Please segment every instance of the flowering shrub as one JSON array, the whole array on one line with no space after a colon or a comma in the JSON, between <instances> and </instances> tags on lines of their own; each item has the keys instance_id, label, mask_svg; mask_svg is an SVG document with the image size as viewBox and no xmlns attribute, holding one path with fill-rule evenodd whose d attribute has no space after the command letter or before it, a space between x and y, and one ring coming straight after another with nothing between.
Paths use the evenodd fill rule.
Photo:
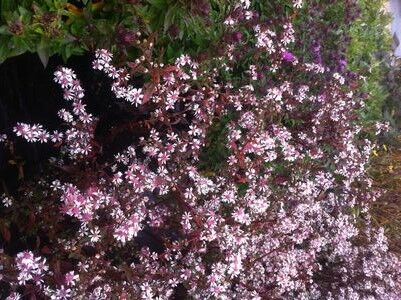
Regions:
<instances>
[{"instance_id":1,"label":"flowering shrub","mask_svg":"<svg viewBox=\"0 0 401 300\"><path fill-rule=\"evenodd\" d=\"M226 36L221 40L218 53L196 59L186 55L179 56L174 64L166 65L156 59L148 49L144 49L137 60L124 66L114 66L112 53L104 49L96 50L93 68L109 78L116 101L129 103L128 110L137 112L138 118L129 122L117 122L106 139L96 132L98 119L87 111L84 102L84 91L74 72L66 67L55 71L55 82L61 86L68 107L60 110L59 115L66 127L53 133L41 125L16 124L14 133L30 142L48 142L60 149L60 155L51 161L57 169L41 181L18 203L13 200L7 210L16 210L34 196L41 198L40 204L31 208L30 220L36 220L44 238L38 238L33 249L13 254L1 253L3 280L9 283L11 300L24 296L56 299L396 299L401 293L401 262L397 256L389 252L384 230L372 226L368 205L379 196L365 172L373 145L358 122L357 112L365 100L353 91L358 85L358 76L297 56L293 48L297 37L292 21L303 2L298 0L290 3L291 14L278 15L269 22L252 9L249 1L241 0L228 11L225 21ZM227 118L226 156L220 167L210 173L199 167L209 131L220 118ZM123 134L128 145L115 151L105 143L113 143L117 133ZM139 85L134 78L145 78Z\"/></svg>"}]
</instances>

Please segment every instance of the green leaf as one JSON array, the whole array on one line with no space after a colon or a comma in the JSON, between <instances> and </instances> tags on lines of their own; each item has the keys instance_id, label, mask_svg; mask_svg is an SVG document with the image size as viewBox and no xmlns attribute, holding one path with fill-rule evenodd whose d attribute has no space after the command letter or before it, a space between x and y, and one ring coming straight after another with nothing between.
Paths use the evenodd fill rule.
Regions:
<instances>
[{"instance_id":1,"label":"green leaf","mask_svg":"<svg viewBox=\"0 0 401 300\"><path fill-rule=\"evenodd\" d=\"M0 34L7 35L11 34L10 33L7 26L6 25L2 25L1 27L0 25Z\"/></svg>"},{"instance_id":2,"label":"green leaf","mask_svg":"<svg viewBox=\"0 0 401 300\"><path fill-rule=\"evenodd\" d=\"M18 9L18 11L20 15L22 20L25 20L30 18L31 14L32 13L25 8L21 6L19 6Z\"/></svg>"},{"instance_id":3,"label":"green leaf","mask_svg":"<svg viewBox=\"0 0 401 300\"><path fill-rule=\"evenodd\" d=\"M107 21L109 20L104 19L100 19L95 22L95 25L98 31L103 35L110 35L112 31L111 24Z\"/></svg>"},{"instance_id":4,"label":"green leaf","mask_svg":"<svg viewBox=\"0 0 401 300\"><path fill-rule=\"evenodd\" d=\"M26 38L17 36L14 36L11 40L11 44L13 47L12 49L13 55L18 55L30 50L29 44Z\"/></svg>"},{"instance_id":5,"label":"green leaf","mask_svg":"<svg viewBox=\"0 0 401 300\"><path fill-rule=\"evenodd\" d=\"M175 15L176 9L176 5L170 7L169 8L165 16L164 21L164 32L166 33L167 31L173 23L173 22Z\"/></svg>"},{"instance_id":6,"label":"green leaf","mask_svg":"<svg viewBox=\"0 0 401 300\"><path fill-rule=\"evenodd\" d=\"M4 22L5 20L5 16L6 12L10 12L15 10L17 2L18 1L12 0L0 0L1 5L0 6L0 10L1 18Z\"/></svg>"},{"instance_id":7,"label":"green leaf","mask_svg":"<svg viewBox=\"0 0 401 300\"><path fill-rule=\"evenodd\" d=\"M9 42L10 38L7 36L0 36L0 64L5 61L6 57L7 59L10 53L9 44Z\"/></svg>"},{"instance_id":8,"label":"green leaf","mask_svg":"<svg viewBox=\"0 0 401 300\"><path fill-rule=\"evenodd\" d=\"M37 49L37 53L45 69L47 65L48 64L49 56L50 56L49 51L48 45L46 45L46 42L42 39L41 43L39 44Z\"/></svg>"},{"instance_id":9,"label":"green leaf","mask_svg":"<svg viewBox=\"0 0 401 300\"><path fill-rule=\"evenodd\" d=\"M168 4L167 4L166 0L148 0L149 3L154 7L161 10L164 10Z\"/></svg>"}]
</instances>

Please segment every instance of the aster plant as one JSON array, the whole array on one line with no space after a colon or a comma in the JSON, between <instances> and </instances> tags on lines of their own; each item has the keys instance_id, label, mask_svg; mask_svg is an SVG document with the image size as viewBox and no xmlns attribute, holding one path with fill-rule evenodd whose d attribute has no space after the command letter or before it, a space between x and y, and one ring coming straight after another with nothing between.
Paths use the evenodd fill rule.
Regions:
<instances>
[{"instance_id":1,"label":"aster plant","mask_svg":"<svg viewBox=\"0 0 401 300\"><path fill-rule=\"evenodd\" d=\"M31 211L48 240L14 255L1 253L2 278L8 285L10 300L25 297L59 299L397 299L401 293L401 261L388 250L384 229L373 227L368 206L380 196L366 172L373 143L359 123L357 112L364 104L364 97L357 92L359 76L296 55L293 46L297 38L292 22L303 3L299 0L289 3L285 14L266 22L250 5L249 1L241 0L230 8L224 22L225 33L213 55L194 57L182 54L171 64L165 65L152 52L152 42L143 43L138 60L116 67L110 50L96 50L93 69L109 79L115 100L126 103L127 110L136 111L140 117L130 122L118 122L102 139L96 134L99 119L87 111L83 89L73 70L63 67L55 72L55 81L63 89L66 106L58 112L65 126L57 131L47 130L43 125L19 123L14 127L15 134L29 142L52 143L59 151L59 156L52 160L55 170L33 188L43 201ZM225 155L220 167L211 172L201 164L200 158L205 150L210 130L221 118L226 120ZM128 146L113 152L109 146L117 134L125 135ZM7 209L14 210L24 203L24 195L19 203L12 203ZM146 78L139 84L131 79ZM8 143L10 138L2 137L2 143Z\"/></svg>"}]
</instances>

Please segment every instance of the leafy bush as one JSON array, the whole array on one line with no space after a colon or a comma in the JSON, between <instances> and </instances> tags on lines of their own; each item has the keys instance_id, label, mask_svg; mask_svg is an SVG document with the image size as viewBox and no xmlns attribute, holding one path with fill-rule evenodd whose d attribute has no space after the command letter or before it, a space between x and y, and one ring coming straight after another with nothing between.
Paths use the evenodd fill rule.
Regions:
<instances>
[{"instance_id":1,"label":"leafy bush","mask_svg":"<svg viewBox=\"0 0 401 300\"><path fill-rule=\"evenodd\" d=\"M389 67L386 63L389 57L389 53L391 50L391 40L390 33L387 26L390 22L390 18L383 8L387 1L381 0L370 1L360 0L359 3L361 7L361 15L353 24L350 29L351 42L347 52L350 70L357 72L364 76L361 87L361 91L368 94L368 100L365 107L361 112L362 119L366 123L378 121L383 118L383 111L386 104L389 93L386 82L383 82L384 75L389 72Z\"/></svg>"},{"instance_id":2,"label":"leafy bush","mask_svg":"<svg viewBox=\"0 0 401 300\"><path fill-rule=\"evenodd\" d=\"M146 34L158 32L156 44L160 54L166 53L166 57L172 59L178 57L180 51L193 52L210 46L212 41L218 37L221 26L210 26L218 23L226 5L220 4L220 1L206 1L202 0L191 2L176 0L150 0L136 1L128 0L120 1L116 0L104 1L86 0L69 2L65 0L50 1L44 0L39 1L27 0L22 1L2 0L1 4L0 37L0 63L9 57L18 55L27 51L36 52L46 66L49 56L57 54L62 56L65 61L72 56L101 47L105 47L120 51L121 55L135 58L137 53L130 47L138 41L136 34L138 30ZM213 5L214 10L209 9Z\"/></svg>"},{"instance_id":3,"label":"leafy bush","mask_svg":"<svg viewBox=\"0 0 401 300\"><path fill-rule=\"evenodd\" d=\"M70 10L66 0L48 1L43 1L39 4L31 0L17 1L1 0L1 21L2 25L0 28L0 63L9 57L18 55L27 51L36 52L38 53L44 65L46 65L50 55L57 53L61 55L66 59L72 55L81 53L88 48L80 40L84 30L81 26L80 31L74 30L75 22L71 27L71 33L69 25L74 18L78 18L78 11ZM74 36L74 33L81 36Z\"/></svg>"},{"instance_id":4,"label":"leafy bush","mask_svg":"<svg viewBox=\"0 0 401 300\"><path fill-rule=\"evenodd\" d=\"M141 42L134 47L138 58L116 66L111 51L103 49L96 50L93 68L107 76L116 99L132 117L128 120L116 120L107 130L97 130L100 119L90 113L84 103L84 89L72 69L61 67L55 72L55 82L61 86L67 106L58 113L64 125L52 131L39 124L16 123L13 133L29 142L51 143L60 154L52 159L47 174L19 191L14 197L7 195L2 199L5 207L1 227L3 239L8 243L21 245L15 252L8 248L0 255L8 299L27 297L63 299L396 299L401 292L401 263L398 256L389 251L383 229L372 225L369 207L379 196L367 174L366 168L374 144L367 139L369 133L359 125L358 112L366 99L358 90L360 77L339 64L343 52L330 57L330 48L321 62L314 51L305 56L299 49L309 49L311 40L297 39L304 27L297 18L300 10L305 9L304 17L326 2L322 2L302 8L302 1L270 1L267 5L241 0L226 6L221 36L211 48L197 50L196 58L183 54L168 64L148 32L141 32ZM199 161L202 156L217 155L220 160L212 172ZM212 148L221 134L225 143L224 152ZM6 147L12 147L14 138L9 134L0 138ZM352 11L352 2L344 2L340 9ZM19 231L15 236L10 230L16 223ZM331 38L323 43L323 49L332 42ZM150 10L146 13L157 15L162 12ZM207 149L203 149L208 141L214 143ZM324 26L318 19L316 29Z\"/></svg>"}]
</instances>

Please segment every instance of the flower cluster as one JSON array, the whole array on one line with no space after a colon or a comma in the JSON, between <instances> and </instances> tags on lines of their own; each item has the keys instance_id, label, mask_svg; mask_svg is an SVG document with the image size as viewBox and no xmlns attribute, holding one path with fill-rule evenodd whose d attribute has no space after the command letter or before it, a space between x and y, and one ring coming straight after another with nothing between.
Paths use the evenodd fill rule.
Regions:
<instances>
[{"instance_id":1,"label":"flower cluster","mask_svg":"<svg viewBox=\"0 0 401 300\"><path fill-rule=\"evenodd\" d=\"M43 278L44 274L48 271L48 266L46 263L46 259L39 257L35 257L31 251L23 251L25 252L18 253L15 260L16 266L19 272L18 277L18 283L24 285L28 281L32 281L36 284L39 285L43 283Z\"/></svg>"},{"instance_id":2,"label":"flower cluster","mask_svg":"<svg viewBox=\"0 0 401 300\"><path fill-rule=\"evenodd\" d=\"M95 126L95 121L90 113L86 113L86 108L81 99L84 97L84 91L76 77L75 73L70 69L64 67L54 73L54 80L62 87L64 94L64 99L72 102L72 110L61 109L58 113L59 118L70 126L64 133L55 130L51 133L44 129L42 125L38 124L31 125L23 123L17 123L13 130L17 136L20 136L29 142L37 142L44 143L48 142L59 143L63 141L64 151L72 157L88 155L92 150L93 133Z\"/></svg>"},{"instance_id":3,"label":"flower cluster","mask_svg":"<svg viewBox=\"0 0 401 300\"><path fill-rule=\"evenodd\" d=\"M42 125L38 124L31 125L24 123L16 123L18 124L14 127L14 131L17 136L20 136L25 139L29 142L38 142L38 141L42 143L47 142L50 136L48 132L44 130Z\"/></svg>"},{"instance_id":4,"label":"flower cluster","mask_svg":"<svg viewBox=\"0 0 401 300\"><path fill-rule=\"evenodd\" d=\"M64 98L72 103L72 111L60 110L59 115L69 127L59 138L71 161L65 160L52 178L46 198L55 211L43 227L49 236L61 233L57 239L48 243L57 261L49 270L45 262L28 251L17 255L15 262L20 275L9 281L13 293L23 286L28 293L53 299L182 299L189 297L196 299L396 299L401 293L401 260L389 251L383 230L372 225L368 206L379 197L365 171L374 144L365 137L363 128L358 125L357 110L363 106L363 98L354 90L359 78L295 54L296 33L290 17L274 22L265 22L247 1L239 1L226 17L225 28L231 35L246 29L252 36L246 41L222 42L223 53L201 60L181 54L171 66L159 63L146 48L136 61L119 68L114 67L112 54L104 49L96 50L93 68L104 73L111 82L111 90L117 98L129 103L126 109L138 116L131 123L117 122L109 132L122 132L127 138L127 145L117 151L98 145L103 151L92 151L98 140L113 143L113 136L93 141L96 123L83 104L83 91L74 73L63 67L54 74L64 93ZM213 128L223 117L228 119L223 147L225 152L218 170L202 165L202 153L210 146L209 135ZM54 137L40 126L18 123L14 131L29 141L45 141ZM62 222L73 225L74 230L59 230ZM38 282L39 287L33 290L28 288L28 281ZM294 11L302 7L302 1L293 1ZM131 78L149 78L141 84ZM12 273L13 263L5 269ZM237 75L238 69L247 71ZM37 215L44 213L37 207Z\"/></svg>"}]
</instances>

